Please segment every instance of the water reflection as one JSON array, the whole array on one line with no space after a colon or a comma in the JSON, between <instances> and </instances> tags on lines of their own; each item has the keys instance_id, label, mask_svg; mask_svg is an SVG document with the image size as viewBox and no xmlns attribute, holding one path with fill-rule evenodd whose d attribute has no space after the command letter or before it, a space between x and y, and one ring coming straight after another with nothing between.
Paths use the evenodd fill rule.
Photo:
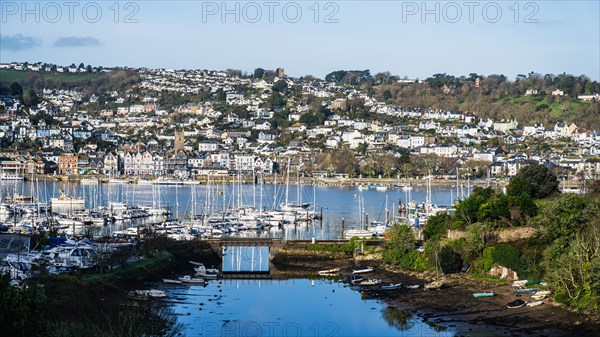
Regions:
<instances>
[{"instance_id":1,"label":"water reflection","mask_svg":"<svg viewBox=\"0 0 600 337\"><path fill-rule=\"evenodd\" d=\"M223 249L223 264L222 262L223 272L269 272L269 246L225 246Z\"/></svg>"},{"instance_id":2,"label":"water reflection","mask_svg":"<svg viewBox=\"0 0 600 337\"><path fill-rule=\"evenodd\" d=\"M190 335L215 336L387 336L412 335L453 336L456 332L449 330L441 333L408 313L389 307L379 300L370 299L362 300L360 294L342 283L325 280L292 279L288 280L229 280L211 281L207 287L190 287L171 285L157 285L168 293L167 301L172 307L178 318L177 322L185 325L183 333Z\"/></svg>"},{"instance_id":3,"label":"water reflection","mask_svg":"<svg viewBox=\"0 0 600 337\"><path fill-rule=\"evenodd\" d=\"M402 310L389 306L388 306L381 310L382 316L385 322L391 327L393 327L400 331L404 331L411 330L415 324L415 320L412 314L406 311Z\"/></svg>"}]
</instances>

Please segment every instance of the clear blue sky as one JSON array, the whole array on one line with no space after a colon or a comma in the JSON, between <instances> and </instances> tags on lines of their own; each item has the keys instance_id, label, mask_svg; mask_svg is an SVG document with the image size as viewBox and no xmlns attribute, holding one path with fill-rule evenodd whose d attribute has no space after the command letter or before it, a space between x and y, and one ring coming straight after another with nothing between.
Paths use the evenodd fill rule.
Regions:
<instances>
[{"instance_id":1,"label":"clear blue sky","mask_svg":"<svg viewBox=\"0 0 600 337\"><path fill-rule=\"evenodd\" d=\"M250 72L257 67L268 69L284 67L287 73L294 76L309 74L323 76L329 72L342 69L370 69L373 74L382 70L411 78L424 78L440 71L455 75L503 73L512 79L518 74L531 72L584 74L596 80L600 80L600 1L546 1L520 2L518 17L513 1L481 1L474 7L465 6L463 1L455 2L462 15L458 17L456 6L444 1L428 1L425 6L433 12L423 17L422 1L332 1L326 9L326 1L319 2L319 16L315 17L314 1L273 1L273 22L269 22L269 7L265 2L227 1L227 7L233 10L238 3L239 23L235 22L235 14L228 14L222 23L221 1L133 1L136 7L123 8L127 2L121 2L118 14L112 6L114 1L78 2L71 16L63 1L57 1L62 15L47 1L29 1L24 9L20 1L0 0L0 62L23 61L41 61L62 64L80 63L109 66L143 66L155 68L238 69ZM128 14L135 10L137 23L124 23ZM335 11L336 22L324 23L327 15ZM302 9L302 14L296 19L296 8ZM263 15L257 18L256 6ZM96 19L98 7L103 12ZM287 15L282 11L286 5Z\"/></svg>"}]
</instances>

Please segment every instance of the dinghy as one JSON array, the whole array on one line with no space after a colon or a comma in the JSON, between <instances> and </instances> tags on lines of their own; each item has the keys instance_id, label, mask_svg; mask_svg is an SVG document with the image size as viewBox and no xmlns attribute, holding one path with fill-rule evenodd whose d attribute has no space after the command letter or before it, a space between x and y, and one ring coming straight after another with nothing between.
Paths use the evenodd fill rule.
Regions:
<instances>
[{"instance_id":1,"label":"dinghy","mask_svg":"<svg viewBox=\"0 0 600 337\"><path fill-rule=\"evenodd\" d=\"M531 302L527 304L528 307L532 307L542 305L543 303L544 302L540 300L540 301Z\"/></svg>"},{"instance_id":2,"label":"dinghy","mask_svg":"<svg viewBox=\"0 0 600 337\"><path fill-rule=\"evenodd\" d=\"M444 283L440 281L436 281L429 283L425 285L425 289L430 290L434 290L439 289L443 287Z\"/></svg>"},{"instance_id":3,"label":"dinghy","mask_svg":"<svg viewBox=\"0 0 600 337\"><path fill-rule=\"evenodd\" d=\"M527 280L516 280L518 281L514 281L512 284L513 287L521 287L525 286L525 284L529 281Z\"/></svg>"},{"instance_id":4,"label":"dinghy","mask_svg":"<svg viewBox=\"0 0 600 337\"><path fill-rule=\"evenodd\" d=\"M362 286L369 286L378 285L382 283L383 282L379 279L375 278L368 278L370 279L362 280L361 282L357 283Z\"/></svg>"},{"instance_id":5,"label":"dinghy","mask_svg":"<svg viewBox=\"0 0 600 337\"><path fill-rule=\"evenodd\" d=\"M516 300L511 302L506 305L508 308L519 308L524 306L528 303L522 300L518 299Z\"/></svg>"},{"instance_id":6,"label":"dinghy","mask_svg":"<svg viewBox=\"0 0 600 337\"><path fill-rule=\"evenodd\" d=\"M391 290L400 289L402 288L402 284L400 283L395 284L391 283L388 285L382 285L380 286L380 290Z\"/></svg>"},{"instance_id":7,"label":"dinghy","mask_svg":"<svg viewBox=\"0 0 600 337\"><path fill-rule=\"evenodd\" d=\"M369 267L364 268L356 270L353 270L352 274L358 274L369 273L374 271L374 268L369 266Z\"/></svg>"},{"instance_id":8,"label":"dinghy","mask_svg":"<svg viewBox=\"0 0 600 337\"><path fill-rule=\"evenodd\" d=\"M340 270L340 268L331 268L333 269L322 270L318 271L318 275L323 276L334 276L338 274Z\"/></svg>"},{"instance_id":9,"label":"dinghy","mask_svg":"<svg viewBox=\"0 0 600 337\"><path fill-rule=\"evenodd\" d=\"M492 297L496 295L494 292L482 292L480 293L473 293L473 296L476 297Z\"/></svg>"}]
</instances>

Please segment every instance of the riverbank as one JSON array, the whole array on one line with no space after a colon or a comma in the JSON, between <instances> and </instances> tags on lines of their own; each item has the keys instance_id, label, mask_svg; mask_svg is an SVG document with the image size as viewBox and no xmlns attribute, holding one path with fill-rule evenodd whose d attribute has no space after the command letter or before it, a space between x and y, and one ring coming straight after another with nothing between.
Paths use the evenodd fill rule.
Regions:
<instances>
[{"instance_id":1,"label":"riverbank","mask_svg":"<svg viewBox=\"0 0 600 337\"><path fill-rule=\"evenodd\" d=\"M376 186L394 188L397 186L427 186L429 179L421 178L405 178L401 179L391 178L331 178L309 177L290 177L290 184L344 186ZM158 177L147 177L143 178L127 176L114 177L105 175L52 175L29 175L24 177L26 181L50 181L70 183L80 183L81 179L95 178L101 183L109 183L109 179L116 178L120 179L118 183L122 184L137 183L139 180L152 181ZM210 176L210 184L234 184L238 183L247 184L251 184L255 182L255 177L248 175L239 176L233 174L225 176ZM488 186L500 188L508 184L508 179L478 179L474 180L460 179L458 184L464 186ZM430 182L432 186L456 186L458 180L441 177L433 177ZM280 177L276 179L274 175L268 175L264 177L264 184L286 184L285 180ZM205 175L194 179L188 180L188 184L207 184L209 179ZM572 182L573 187L577 186L578 182Z\"/></svg>"},{"instance_id":2,"label":"riverbank","mask_svg":"<svg viewBox=\"0 0 600 337\"><path fill-rule=\"evenodd\" d=\"M491 278L478 278L464 273L460 274L444 275L445 286L439 290L424 290L423 285L434 280L436 275L426 272L422 273L403 270L387 265L383 265L377 255L355 256L342 252L316 252L312 250L293 249L284 251L283 255L275 258L274 263L281 274L293 277L319 277L316 271L337 267L342 275L351 274L352 270L367 266L373 266L377 270L364 276L382 279L382 284L399 283L406 285L420 284L419 289L403 289L381 292L378 287L364 288L364 296L383 300L393 307L414 314L435 325L469 331L478 336L596 336L600 328L600 323L597 317L586 317L549 298L542 306L507 309L506 304L518 298L531 302L529 295L518 296L509 282ZM495 297L475 298L471 294L485 291L497 293Z\"/></svg>"}]
</instances>

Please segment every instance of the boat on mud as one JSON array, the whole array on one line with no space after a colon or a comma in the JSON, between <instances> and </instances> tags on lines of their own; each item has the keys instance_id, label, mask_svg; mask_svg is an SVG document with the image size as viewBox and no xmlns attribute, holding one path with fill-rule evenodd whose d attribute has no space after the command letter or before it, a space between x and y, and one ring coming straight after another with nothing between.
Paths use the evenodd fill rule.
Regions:
<instances>
[{"instance_id":1,"label":"boat on mud","mask_svg":"<svg viewBox=\"0 0 600 337\"><path fill-rule=\"evenodd\" d=\"M402 288L402 284L400 283L395 284L391 283L388 285L381 285L379 289L382 290L393 290L400 289Z\"/></svg>"},{"instance_id":2,"label":"boat on mud","mask_svg":"<svg viewBox=\"0 0 600 337\"><path fill-rule=\"evenodd\" d=\"M330 268L332 269L322 270L318 271L318 275L323 276L334 276L339 274L340 268Z\"/></svg>"},{"instance_id":3,"label":"boat on mud","mask_svg":"<svg viewBox=\"0 0 600 337\"><path fill-rule=\"evenodd\" d=\"M355 270L352 271L353 274L360 274L369 273L374 271L374 268L369 266L369 267L364 268Z\"/></svg>"},{"instance_id":4,"label":"boat on mud","mask_svg":"<svg viewBox=\"0 0 600 337\"><path fill-rule=\"evenodd\" d=\"M378 285L382 283L382 281L381 279L373 278L368 278L370 279L365 279L358 283L358 285L365 286L371 286Z\"/></svg>"},{"instance_id":5,"label":"boat on mud","mask_svg":"<svg viewBox=\"0 0 600 337\"><path fill-rule=\"evenodd\" d=\"M440 281L434 281L432 282L427 284L423 287L427 290L434 290L441 289L444 285L444 283Z\"/></svg>"},{"instance_id":6,"label":"boat on mud","mask_svg":"<svg viewBox=\"0 0 600 337\"><path fill-rule=\"evenodd\" d=\"M510 309L516 308L520 308L528 304L525 301L518 299L517 300L510 302L506 304L507 308L512 308Z\"/></svg>"}]
</instances>

